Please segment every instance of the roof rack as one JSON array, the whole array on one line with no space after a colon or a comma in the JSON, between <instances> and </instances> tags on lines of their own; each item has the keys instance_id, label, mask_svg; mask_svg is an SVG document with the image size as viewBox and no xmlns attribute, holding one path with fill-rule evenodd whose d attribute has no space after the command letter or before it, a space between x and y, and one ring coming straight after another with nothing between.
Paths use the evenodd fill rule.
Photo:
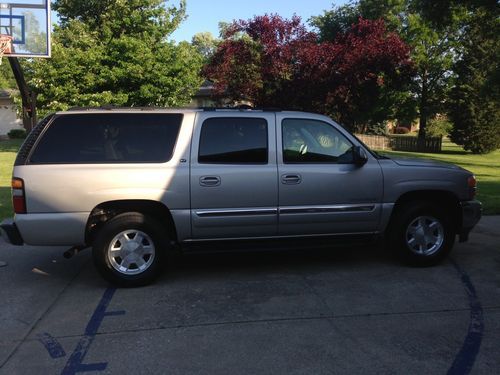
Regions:
<instances>
[{"instance_id":1,"label":"roof rack","mask_svg":"<svg viewBox=\"0 0 500 375\"><path fill-rule=\"evenodd\" d=\"M140 110L144 111L160 109L169 109L164 107L152 106L133 107L129 107L110 105L104 105L102 106L77 106L69 108L68 111L76 111L97 110Z\"/></svg>"},{"instance_id":2,"label":"roof rack","mask_svg":"<svg viewBox=\"0 0 500 375\"><path fill-rule=\"evenodd\" d=\"M179 107L167 107L151 106L133 107L129 107L110 105L105 105L101 106L77 106L69 108L68 111L82 111L101 110L105 111L118 110L136 110L141 111L164 110L170 109L173 110L177 109L188 110L218 111L250 111L273 112L280 112L283 110L279 108L267 107L254 107L247 105L242 105L231 107L199 107L195 108Z\"/></svg>"},{"instance_id":3,"label":"roof rack","mask_svg":"<svg viewBox=\"0 0 500 375\"><path fill-rule=\"evenodd\" d=\"M235 110L244 111L252 111L273 112L280 112L283 110L279 108L267 107L253 107L249 105L238 105L240 106L228 107L199 107L198 109L205 111L218 111L218 110L222 111L226 110L227 111Z\"/></svg>"}]
</instances>

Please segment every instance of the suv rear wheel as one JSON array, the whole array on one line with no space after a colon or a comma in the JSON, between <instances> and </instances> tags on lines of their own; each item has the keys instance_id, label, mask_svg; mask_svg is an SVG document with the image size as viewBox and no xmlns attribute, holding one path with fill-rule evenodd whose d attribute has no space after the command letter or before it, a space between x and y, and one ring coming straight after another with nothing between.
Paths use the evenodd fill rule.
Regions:
<instances>
[{"instance_id":1,"label":"suv rear wheel","mask_svg":"<svg viewBox=\"0 0 500 375\"><path fill-rule=\"evenodd\" d=\"M130 287L146 285L152 282L160 272L164 257L169 245L168 239L159 223L153 219L140 213L125 213L116 216L105 223L97 235L93 247L93 257L96 268L105 279L115 285Z\"/></svg>"},{"instance_id":2,"label":"suv rear wheel","mask_svg":"<svg viewBox=\"0 0 500 375\"><path fill-rule=\"evenodd\" d=\"M421 201L407 203L399 207L390 225L389 232L389 246L406 262L412 265L419 266L429 266L434 265L442 261L449 253L453 246L455 238L455 232L450 218L445 211L427 202Z\"/></svg>"}]
</instances>

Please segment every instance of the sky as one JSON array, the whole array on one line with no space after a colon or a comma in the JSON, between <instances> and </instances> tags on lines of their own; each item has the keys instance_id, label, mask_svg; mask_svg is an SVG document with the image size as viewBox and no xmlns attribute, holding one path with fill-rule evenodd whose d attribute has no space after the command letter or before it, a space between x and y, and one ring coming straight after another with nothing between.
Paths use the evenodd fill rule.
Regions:
<instances>
[{"instance_id":1,"label":"sky","mask_svg":"<svg viewBox=\"0 0 500 375\"><path fill-rule=\"evenodd\" d=\"M339 5L348 2L344 0L246 0L242 1L230 0L187 0L187 13L188 17L172 35L171 38L179 42L183 40L190 41L194 34L207 31L212 33L215 37L219 37L218 23L221 21L230 22L235 19L246 19L253 18L254 15L262 15L266 13L276 13L285 18L289 18L295 13L302 18L304 24L312 16L323 14L324 10L332 9L332 4Z\"/></svg>"}]
</instances>

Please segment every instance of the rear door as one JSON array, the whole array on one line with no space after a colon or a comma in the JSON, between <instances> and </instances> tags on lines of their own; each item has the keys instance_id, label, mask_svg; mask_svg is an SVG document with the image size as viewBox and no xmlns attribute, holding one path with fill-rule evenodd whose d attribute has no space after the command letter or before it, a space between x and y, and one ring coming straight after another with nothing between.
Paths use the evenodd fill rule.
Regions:
<instances>
[{"instance_id":1,"label":"rear door","mask_svg":"<svg viewBox=\"0 0 500 375\"><path fill-rule=\"evenodd\" d=\"M275 114L260 112L244 113L233 111L221 112L198 112L194 131L191 155L191 211L193 239L260 237L277 235L277 218L278 186L277 179Z\"/></svg>"},{"instance_id":2,"label":"rear door","mask_svg":"<svg viewBox=\"0 0 500 375\"><path fill-rule=\"evenodd\" d=\"M277 115L279 139L278 143L279 195L279 235L339 234L376 232L380 218L383 189L383 180L381 168L377 160L371 154L367 163L362 166L354 165L352 150L355 142L348 134L329 119L324 117L305 114L297 114L289 115L282 113Z\"/></svg>"}]
</instances>

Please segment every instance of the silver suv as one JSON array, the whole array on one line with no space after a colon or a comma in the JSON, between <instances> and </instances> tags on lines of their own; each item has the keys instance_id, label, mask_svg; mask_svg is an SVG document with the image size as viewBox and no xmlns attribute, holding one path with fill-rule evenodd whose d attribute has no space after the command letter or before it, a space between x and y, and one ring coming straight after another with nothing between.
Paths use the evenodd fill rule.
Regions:
<instances>
[{"instance_id":1,"label":"silver suv","mask_svg":"<svg viewBox=\"0 0 500 375\"><path fill-rule=\"evenodd\" d=\"M481 204L474 200L476 181L470 172L453 165L421 160L387 158L372 152L356 138L328 117L310 113L257 110L211 110L82 109L57 113L44 119L30 134L19 151L13 173L12 190L15 219L3 222L1 226L5 240L17 245L64 245L72 248L68 255L91 246L96 269L110 282L126 286L144 285L154 280L169 250L231 249L268 246L269 240L279 239L281 244L314 246L316 241L331 243L335 240L385 238L388 245L406 261L419 265L436 264L450 252L457 234L462 242L481 217Z\"/></svg>"}]
</instances>

